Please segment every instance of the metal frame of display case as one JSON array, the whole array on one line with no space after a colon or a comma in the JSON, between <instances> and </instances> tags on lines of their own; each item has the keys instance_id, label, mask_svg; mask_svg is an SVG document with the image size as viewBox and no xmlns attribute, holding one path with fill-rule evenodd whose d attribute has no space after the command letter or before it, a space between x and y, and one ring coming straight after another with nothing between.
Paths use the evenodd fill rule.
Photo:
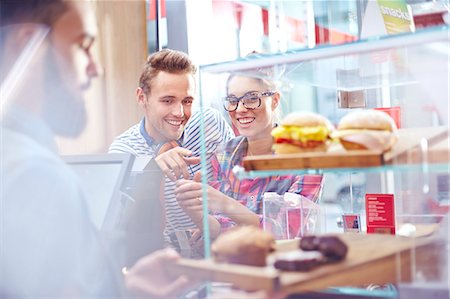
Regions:
<instances>
[{"instance_id":1,"label":"metal frame of display case","mask_svg":"<svg viewBox=\"0 0 450 299\"><path fill-rule=\"evenodd\" d=\"M279 64L287 64L333 57L371 52L398 47L404 47L432 42L449 40L449 27L444 26L440 27L433 27L432 29L422 30L415 33L406 33L388 36L381 36L338 45L324 45L317 46L311 49L304 49L289 51L285 53L265 54L254 55L233 61L206 65L200 67L201 72L215 73L243 71L258 68L270 67Z\"/></svg>"}]
</instances>

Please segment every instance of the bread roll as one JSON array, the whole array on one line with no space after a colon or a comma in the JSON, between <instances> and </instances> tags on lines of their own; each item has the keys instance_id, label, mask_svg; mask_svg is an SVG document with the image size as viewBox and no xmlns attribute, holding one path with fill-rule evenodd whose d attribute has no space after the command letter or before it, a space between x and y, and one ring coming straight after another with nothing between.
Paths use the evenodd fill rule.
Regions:
<instances>
[{"instance_id":1,"label":"bread roll","mask_svg":"<svg viewBox=\"0 0 450 299\"><path fill-rule=\"evenodd\" d=\"M371 150L384 152L390 149L395 143L397 139L396 134L397 129L394 120L389 115L384 112L376 110L358 110L350 113L343 117L339 123L338 130L333 133L331 137L338 139L342 145L347 150Z\"/></svg>"}]
</instances>

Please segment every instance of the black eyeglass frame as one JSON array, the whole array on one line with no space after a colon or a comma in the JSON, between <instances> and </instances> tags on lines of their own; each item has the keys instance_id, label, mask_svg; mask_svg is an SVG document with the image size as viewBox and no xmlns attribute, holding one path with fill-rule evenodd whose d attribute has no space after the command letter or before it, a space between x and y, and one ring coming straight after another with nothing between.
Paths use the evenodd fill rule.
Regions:
<instances>
[{"instance_id":1,"label":"black eyeglass frame","mask_svg":"<svg viewBox=\"0 0 450 299\"><path fill-rule=\"evenodd\" d=\"M236 99L235 103L235 108L231 110L227 109L227 104L226 106L225 102L223 106L226 111L231 112L236 111L239 105L239 102L242 102L243 106L247 109L249 110L253 110L259 108L261 105L261 99L262 97L266 97L273 96L276 92L277 91L273 91L259 92L251 91L244 94L244 95L240 97L232 96L235 100ZM243 101L247 96L251 95L255 96L255 93L259 101L258 106L253 108L251 107L247 107L245 102ZM228 96L224 98L224 102L228 101L227 99L231 96Z\"/></svg>"}]
</instances>

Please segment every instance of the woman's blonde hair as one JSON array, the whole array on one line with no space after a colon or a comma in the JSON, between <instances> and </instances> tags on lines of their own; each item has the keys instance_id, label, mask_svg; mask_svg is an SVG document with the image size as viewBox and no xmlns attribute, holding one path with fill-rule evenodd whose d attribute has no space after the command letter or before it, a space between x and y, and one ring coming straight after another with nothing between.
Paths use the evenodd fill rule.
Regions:
<instances>
[{"instance_id":1,"label":"woman's blonde hair","mask_svg":"<svg viewBox=\"0 0 450 299\"><path fill-rule=\"evenodd\" d=\"M228 94L228 89L230 80L235 77L239 76L251 78L259 82L263 86L267 88L268 90L273 91L279 94L280 100L282 95L280 91L280 79L282 78L284 71L284 67L272 66L268 67L251 69L247 71L236 73L231 73L227 80L226 85L226 94ZM274 126L280 122L282 118L282 111L280 103L273 112L273 124ZM258 52L254 51L245 56L246 58L255 59L263 55L265 55Z\"/></svg>"}]
</instances>

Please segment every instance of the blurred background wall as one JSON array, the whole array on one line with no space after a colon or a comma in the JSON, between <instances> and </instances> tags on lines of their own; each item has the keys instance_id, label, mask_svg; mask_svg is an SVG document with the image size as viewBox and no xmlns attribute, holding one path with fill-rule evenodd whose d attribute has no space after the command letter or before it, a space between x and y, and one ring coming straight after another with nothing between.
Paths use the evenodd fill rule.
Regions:
<instances>
[{"instance_id":1,"label":"blurred background wall","mask_svg":"<svg viewBox=\"0 0 450 299\"><path fill-rule=\"evenodd\" d=\"M166 47L187 52L197 65L202 65L234 60L245 56L253 50L266 54L307 49L320 45L338 44L359 40L362 36L363 18L369 0L332 1L294 0L290 1L272 0L96 0L95 3L99 25L98 41L95 45L95 53L104 73L94 82L86 103L89 119L85 133L76 140L57 140L62 154L105 153L113 138L137 122L142 116L134 95L143 63L149 54ZM341 63L349 70L357 60L336 58L303 64L297 71L301 76L292 81L288 75L289 71L279 71L279 87L283 95L282 107L284 111L305 110L317 111L335 122L347 111L337 108L336 102L337 95L335 65ZM422 126L433 124L448 124L448 102L436 85L448 87L448 76L429 76L427 80L419 70L438 68L442 55L448 55L446 47L435 50L437 59L408 59L425 65L409 66L411 71L423 82L430 82L420 86L421 91L408 86L388 89L380 87L368 93L368 102L378 106L392 100L391 106L402 105L404 123L417 122L414 112L422 108L429 112L423 117ZM218 80L205 74L202 78L202 90L198 90L198 97L206 102L220 99L224 94L226 80ZM426 107L422 101L417 101L419 107L412 106L410 99L415 96L427 97ZM410 5L421 0L405 0ZM375 27L369 21L366 26ZM422 57L423 53L416 53L417 57ZM200 104L196 100L194 108ZM307 70L314 66L314 71Z\"/></svg>"},{"instance_id":2,"label":"blurred background wall","mask_svg":"<svg viewBox=\"0 0 450 299\"><path fill-rule=\"evenodd\" d=\"M99 26L98 39L94 47L94 53L103 73L94 81L86 102L88 114L88 124L83 134L75 140L57 139L60 151L64 155L101 153L106 152L114 137L139 121L142 116L134 95L143 63L149 54L166 47L187 52L196 64L200 65L236 59L254 50L266 53L284 51L293 48L311 47L318 43L337 43L355 39L357 32L351 12L357 11L357 4L364 0L336 2L337 9L324 9L322 4L315 1L261 1L227 0L94 0ZM312 87L307 86L300 91L301 95L312 94ZM335 17L336 12L343 12Z\"/></svg>"},{"instance_id":3,"label":"blurred background wall","mask_svg":"<svg viewBox=\"0 0 450 299\"><path fill-rule=\"evenodd\" d=\"M135 98L135 91L142 68L147 56L146 0L131 1L94 1L99 27L98 38L95 44L94 52L103 74L93 81L93 85L87 97L86 106L88 113L88 123L86 129L80 137L74 140L62 139L57 140L62 155L106 152L113 138L138 121L142 116Z\"/></svg>"}]
</instances>

